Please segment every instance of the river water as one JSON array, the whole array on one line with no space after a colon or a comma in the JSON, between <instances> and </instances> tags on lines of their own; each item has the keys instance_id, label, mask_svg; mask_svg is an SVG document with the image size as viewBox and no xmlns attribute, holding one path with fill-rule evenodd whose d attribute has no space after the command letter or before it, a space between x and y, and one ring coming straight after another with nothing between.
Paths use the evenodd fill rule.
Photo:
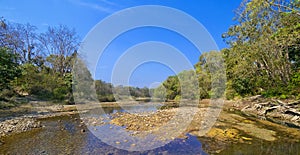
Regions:
<instances>
[{"instance_id":1,"label":"river water","mask_svg":"<svg viewBox=\"0 0 300 155\"><path fill-rule=\"evenodd\" d=\"M118 149L103 142L93 135L86 126L81 124L80 117L78 114L72 115L43 119L40 120L45 127L39 129L35 129L31 131L13 135L5 138L2 145L0 143L0 154L76 154L142 154L208 154L203 149L202 138L201 138L187 134L188 139L175 139L169 143L161 147L151 150L139 152L132 152L120 149ZM271 142L255 138L249 143L237 143L229 145L225 150L218 153L221 154L237 154L235 155L252 154L258 155L261 154L291 154L300 155L300 143L296 141L290 141L287 139L281 139ZM123 112L124 109L117 107L104 108L105 115L118 112ZM144 110L149 111L155 111L158 107L144 107ZM288 135L277 135L277 137L283 137ZM140 106L138 109L134 108L130 109L139 111Z\"/></svg>"}]
</instances>

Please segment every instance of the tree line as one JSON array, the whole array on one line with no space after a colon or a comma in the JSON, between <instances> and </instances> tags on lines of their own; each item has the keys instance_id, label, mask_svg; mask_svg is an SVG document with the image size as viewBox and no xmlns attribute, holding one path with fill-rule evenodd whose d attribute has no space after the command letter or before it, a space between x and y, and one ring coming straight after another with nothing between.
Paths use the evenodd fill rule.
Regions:
<instances>
[{"instance_id":1,"label":"tree line","mask_svg":"<svg viewBox=\"0 0 300 155\"><path fill-rule=\"evenodd\" d=\"M212 90L212 78L220 78L218 74L210 74L211 70L209 66L217 60L221 61L224 60L226 67L226 90L221 96L231 99L238 97L242 97L254 95L262 95L266 97L295 98L300 99L300 9L300 0L243 0L239 8L235 11L236 15L235 19L236 24L230 27L227 32L222 35L229 48L222 49L220 52L213 51L207 52L201 55L197 64L195 64L195 68L198 79L200 98L210 98L216 90ZM169 76L157 90L156 96L159 96L160 92L164 92L167 100L180 99L181 89L180 82L177 77L180 76L189 76L186 71L176 76Z\"/></svg>"},{"instance_id":2,"label":"tree line","mask_svg":"<svg viewBox=\"0 0 300 155\"><path fill-rule=\"evenodd\" d=\"M8 100L9 97L13 97L17 95L34 95L40 99L65 100L69 103L72 103L72 65L77 55L77 49L79 45L79 38L74 29L71 29L64 25L49 27L46 32L41 33L37 33L37 28L29 23L25 24L7 22L3 17L0 21L0 45L1 57L0 66L1 70L0 85L0 100Z\"/></svg>"},{"instance_id":3,"label":"tree line","mask_svg":"<svg viewBox=\"0 0 300 155\"><path fill-rule=\"evenodd\" d=\"M231 26L222 36L224 41L230 46L220 51L209 51L201 55L198 62L194 65L195 71L184 71L175 76L168 77L159 87L154 90L125 86L113 86L112 84L99 80L94 81L98 99L101 101L115 101L112 89L116 89L121 94L129 89L130 93L133 97L150 97L150 93L155 98L162 98L165 100L177 100L181 99L182 92L182 85L189 86L198 85L200 90L185 89L184 93L189 95L191 99L201 99L213 97L225 97L229 99L261 94L267 97L294 98L300 98L300 19L299 8L300 4L299 0L243 0L239 8L236 10L235 25ZM74 103L74 99L72 91L72 69L74 62L78 56L77 50L80 44L78 35L75 30L63 25L49 27L45 32L37 33L37 28L30 24L26 24L10 23L1 17L0 24L0 101L8 101L16 96L22 96L26 95L35 96L40 99L63 101L67 103ZM211 69L220 61L224 61L225 67L226 77L223 77L221 72L217 73ZM226 81L225 86L221 84Z\"/></svg>"},{"instance_id":4,"label":"tree line","mask_svg":"<svg viewBox=\"0 0 300 155\"><path fill-rule=\"evenodd\" d=\"M32 96L42 100L63 101L70 104L74 104L74 99L72 91L73 80L72 75L73 64L74 64L78 56L77 49L79 48L80 44L79 38L75 30L64 25L50 26L45 32L39 33L37 31L37 27L28 23L26 24L12 23L7 21L3 18L1 18L0 23L0 103L0 107L3 102L13 102L15 97ZM115 101L112 91L113 85L100 80L95 80L95 87L97 91L97 96L100 101ZM131 94L136 97L149 97L149 92L148 88L142 88L130 87ZM115 88L118 89L124 88L121 85Z\"/></svg>"}]
</instances>

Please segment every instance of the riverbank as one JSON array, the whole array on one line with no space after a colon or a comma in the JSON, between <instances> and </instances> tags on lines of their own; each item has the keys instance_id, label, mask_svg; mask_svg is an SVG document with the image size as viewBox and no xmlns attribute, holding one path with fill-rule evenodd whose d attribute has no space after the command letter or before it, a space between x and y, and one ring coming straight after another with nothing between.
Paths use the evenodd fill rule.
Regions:
<instances>
[{"instance_id":1,"label":"riverbank","mask_svg":"<svg viewBox=\"0 0 300 155\"><path fill-rule=\"evenodd\" d=\"M134 113L130 113L122 110L133 105L130 103L122 103L122 105L113 102L101 103L95 103L80 107L80 105L55 105L51 103L43 103L35 102L22 105L18 107L7 110L0 110L0 137L7 136L36 129L43 128L41 121L52 117L55 118L66 116L72 116L79 113L85 113L86 111L105 107L109 109L109 115L111 120L108 122L101 118L89 118L80 120L80 127L84 123L88 126L97 126L108 125L119 126L129 131L134 131L134 136L143 136L146 134L151 134L158 135L158 139L163 141L167 140L182 139L184 141L191 135L197 137L203 144L203 149L208 153L213 154L226 152L226 149L236 145L247 145L252 146L256 142L277 143L284 142L299 143L300 135L300 129L292 128L269 121L272 112L281 114L279 110L269 111L264 115L259 115L261 111L279 105L267 104L262 104L273 100L265 99L258 96L237 101L226 101L219 116L212 116L212 118L216 117L216 121L208 133L203 134L203 130L205 126L205 114L210 106L210 100L202 100L198 106L190 106L194 104L186 104L180 107L176 102L166 103L153 103L161 107L156 111L150 111ZM283 104L286 108L282 114L287 115L291 115L295 113L285 113L291 104L293 110L299 106L295 101L289 101L287 105ZM178 128L185 124L181 122L187 122L188 125L183 127L180 132L184 134L178 134ZM261 108L255 109L251 111L246 109L250 109L259 105L265 105ZM146 103L134 105L143 107ZM283 121L280 117L274 119ZM115 112L111 111L113 109L119 109ZM276 101L285 103L288 101ZM169 123L171 126L163 126ZM190 117L189 113L194 114ZM161 133L162 130L167 132Z\"/></svg>"},{"instance_id":2,"label":"riverbank","mask_svg":"<svg viewBox=\"0 0 300 155\"><path fill-rule=\"evenodd\" d=\"M275 99L263 98L262 96L258 95L246 98L236 101L227 101L225 106L224 108L228 110L234 110L241 111L243 114L255 117L261 119L266 120L291 127L294 127L300 129L300 100L283 100Z\"/></svg>"},{"instance_id":3,"label":"riverbank","mask_svg":"<svg viewBox=\"0 0 300 155\"><path fill-rule=\"evenodd\" d=\"M49 102L37 101L33 101L13 108L7 109L0 109L0 138L3 137L23 132L29 131L35 129L42 128L41 123L39 120L45 118L57 117L60 116L77 114L78 112L75 105L59 105Z\"/></svg>"}]
</instances>

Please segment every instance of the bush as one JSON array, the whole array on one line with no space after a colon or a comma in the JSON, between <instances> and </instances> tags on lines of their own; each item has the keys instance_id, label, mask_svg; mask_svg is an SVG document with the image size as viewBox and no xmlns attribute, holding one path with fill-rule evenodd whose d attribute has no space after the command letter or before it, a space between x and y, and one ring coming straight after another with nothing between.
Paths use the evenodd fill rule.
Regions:
<instances>
[{"instance_id":1,"label":"bush","mask_svg":"<svg viewBox=\"0 0 300 155\"><path fill-rule=\"evenodd\" d=\"M68 91L66 87L57 87L59 88L55 88L53 91L53 97L51 98L58 100L64 100L66 97L68 93Z\"/></svg>"},{"instance_id":2,"label":"bush","mask_svg":"<svg viewBox=\"0 0 300 155\"><path fill-rule=\"evenodd\" d=\"M295 72L297 73L294 73L289 83L289 84L288 88L291 95L299 96L300 92L300 72Z\"/></svg>"},{"instance_id":3,"label":"bush","mask_svg":"<svg viewBox=\"0 0 300 155\"><path fill-rule=\"evenodd\" d=\"M287 95L282 94L282 96L281 94L279 98L282 99L287 99L288 98Z\"/></svg>"},{"instance_id":4,"label":"bush","mask_svg":"<svg viewBox=\"0 0 300 155\"><path fill-rule=\"evenodd\" d=\"M16 95L16 94L13 90L9 89L5 89L1 91L0 92L0 99L3 98L10 98Z\"/></svg>"},{"instance_id":5,"label":"bush","mask_svg":"<svg viewBox=\"0 0 300 155\"><path fill-rule=\"evenodd\" d=\"M98 95L98 100L101 102L112 102L116 101L113 94L109 94L107 95Z\"/></svg>"}]
</instances>

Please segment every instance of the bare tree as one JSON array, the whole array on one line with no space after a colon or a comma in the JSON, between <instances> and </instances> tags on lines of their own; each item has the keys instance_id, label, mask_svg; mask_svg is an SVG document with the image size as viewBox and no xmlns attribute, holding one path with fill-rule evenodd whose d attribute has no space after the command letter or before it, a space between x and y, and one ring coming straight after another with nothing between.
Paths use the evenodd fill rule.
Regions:
<instances>
[{"instance_id":1,"label":"bare tree","mask_svg":"<svg viewBox=\"0 0 300 155\"><path fill-rule=\"evenodd\" d=\"M70 57L76 55L76 51L79 45L78 37L74 29L70 29L66 26L62 25L60 25L56 27L49 27L47 31L47 32L40 34L39 39L43 47L44 54L47 56L47 60L49 64L54 70L58 72L62 75L66 74L65 73L70 71L69 66L70 68Z\"/></svg>"},{"instance_id":2,"label":"bare tree","mask_svg":"<svg viewBox=\"0 0 300 155\"><path fill-rule=\"evenodd\" d=\"M0 22L0 46L8 48L14 52L14 54L18 55L21 63L31 63L33 59L39 55L39 47L38 49L39 44L37 40L36 39L36 32L34 32L38 29L34 26L29 24L9 23L7 22L2 18Z\"/></svg>"}]
</instances>

